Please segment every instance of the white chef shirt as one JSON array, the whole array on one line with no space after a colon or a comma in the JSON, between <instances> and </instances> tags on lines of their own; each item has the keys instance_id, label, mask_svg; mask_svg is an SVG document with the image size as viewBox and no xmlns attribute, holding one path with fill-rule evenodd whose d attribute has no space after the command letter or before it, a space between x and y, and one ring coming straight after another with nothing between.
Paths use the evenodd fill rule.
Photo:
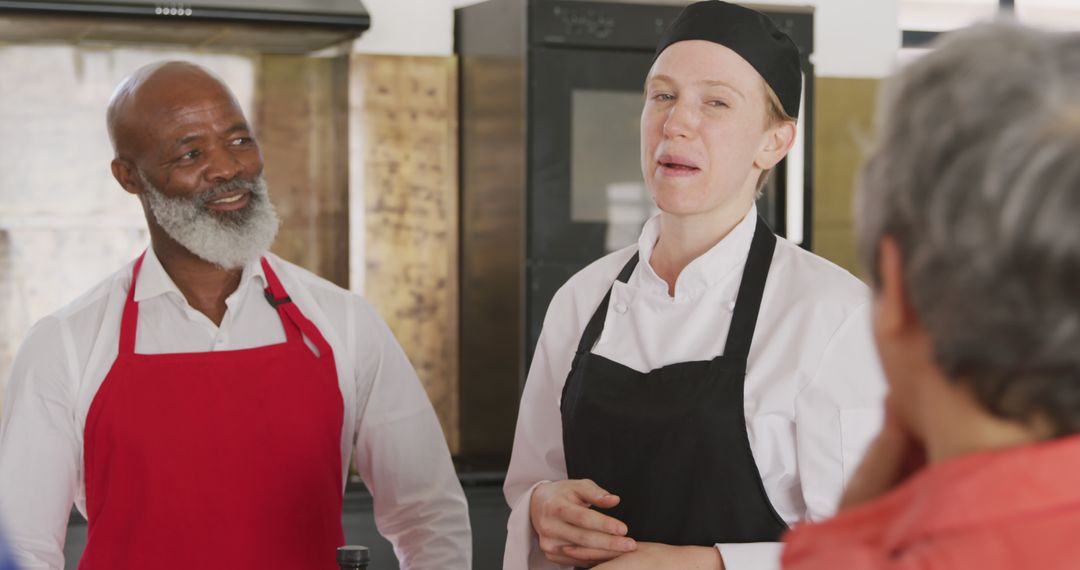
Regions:
<instances>
[{"instance_id":1,"label":"white chef shirt","mask_svg":"<svg viewBox=\"0 0 1080 570\"><path fill-rule=\"evenodd\" d=\"M778 237L749 354L744 396L749 442L769 500L787 524L831 516L844 486L881 424L885 385L870 330L868 288L847 271ZM576 274L556 293L549 307L521 401L512 457L504 489L511 510L504 564L507 569L557 568L541 552L528 513L533 488L541 482L567 479L560 410L561 395L581 334L609 287L613 288L604 328L592 352L643 373L679 362L711 359L722 353L757 218L756 206L722 241L688 265L677 279L674 298L648 263L660 232L659 214L646 222L637 244L607 255ZM765 570L779 567L780 543L717 544L728 570ZM627 283L614 282L619 272L636 250L641 258Z\"/></svg>"},{"instance_id":2,"label":"white chef shirt","mask_svg":"<svg viewBox=\"0 0 1080 570\"><path fill-rule=\"evenodd\" d=\"M344 481L352 452L362 478L373 495L375 520L380 532L392 543L403 569L466 569L471 567L471 532L465 499L434 411L413 368L385 323L362 298L269 253L267 259L295 304L316 326L333 349L345 409L340 445ZM89 406L118 353L118 340L122 311L130 285L132 264L128 265L61 310L41 320L31 330L15 358L0 425L0 510L8 523L8 535L22 568L64 568L62 549L72 502L86 515L83 463L83 436ZM265 299L266 278L258 260L244 267L238 288L226 300L227 310L219 327L188 304L151 249L147 250L133 298L140 304L135 352L145 354L239 350L284 342L285 335L278 313Z\"/></svg>"}]
</instances>

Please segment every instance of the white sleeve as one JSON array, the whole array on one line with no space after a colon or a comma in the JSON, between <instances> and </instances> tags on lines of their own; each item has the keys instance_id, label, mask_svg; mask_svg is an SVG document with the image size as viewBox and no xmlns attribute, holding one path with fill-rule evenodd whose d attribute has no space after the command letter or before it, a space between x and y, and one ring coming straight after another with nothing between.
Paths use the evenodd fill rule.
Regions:
<instances>
[{"instance_id":1,"label":"white sleeve","mask_svg":"<svg viewBox=\"0 0 1080 570\"><path fill-rule=\"evenodd\" d=\"M360 474L373 496L375 522L379 532L391 542L403 570L466 570L471 568L472 540L466 500L453 466L443 433L433 408L413 368L384 321L365 303L359 303L363 309L359 322L357 354L370 356L376 362L367 366L357 365L358 374L372 376L357 379L360 386L370 386L369 393L360 399L359 424L354 457Z\"/></svg>"},{"instance_id":2,"label":"white sleeve","mask_svg":"<svg viewBox=\"0 0 1080 570\"><path fill-rule=\"evenodd\" d=\"M799 476L806 509L805 520L817 521L833 515L845 484L853 474L870 442L881 428L886 387L871 330L869 304L864 304L851 314L834 333L826 347L816 373L796 397L795 406L796 444Z\"/></svg>"},{"instance_id":3,"label":"white sleeve","mask_svg":"<svg viewBox=\"0 0 1080 570\"><path fill-rule=\"evenodd\" d=\"M536 534L531 525L529 509L533 489L540 483L567 479L567 474L562 437L561 394L574 354L580 331L573 333L574 326L561 314L566 307L557 294L551 305L532 362L520 404L511 459L504 486L504 493L511 510L508 524L503 568L507 570L534 570L559 568L553 563L547 561L540 550Z\"/></svg>"},{"instance_id":4,"label":"white sleeve","mask_svg":"<svg viewBox=\"0 0 1080 570\"><path fill-rule=\"evenodd\" d=\"M716 545L721 554L725 570L780 570L782 543L774 542L764 542L762 543L742 543L720 544Z\"/></svg>"},{"instance_id":5,"label":"white sleeve","mask_svg":"<svg viewBox=\"0 0 1080 570\"><path fill-rule=\"evenodd\" d=\"M43 568L62 570L64 566L63 547L78 480L80 450L75 421L75 385L73 346L60 321L50 317L39 322L31 330L16 356L4 397L4 407L0 422L0 510L6 524L7 537L18 563L23 570Z\"/></svg>"}]
</instances>

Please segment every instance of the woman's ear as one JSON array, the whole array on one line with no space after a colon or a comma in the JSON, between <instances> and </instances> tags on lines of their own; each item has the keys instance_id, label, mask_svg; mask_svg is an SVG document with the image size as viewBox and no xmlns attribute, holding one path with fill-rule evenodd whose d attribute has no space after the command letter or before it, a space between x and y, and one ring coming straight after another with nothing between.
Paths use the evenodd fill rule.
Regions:
<instances>
[{"instance_id":1,"label":"woman's ear","mask_svg":"<svg viewBox=\"0 0 1080 570\"><path fill-rule=\"evenodd\" d=\"M764 142L755 159L754 165L761 170L769 170L776 166L786 155L794 144L797 131L796 121L784 120L768 128L764 135Z\"/></svg>"}]
</instances>

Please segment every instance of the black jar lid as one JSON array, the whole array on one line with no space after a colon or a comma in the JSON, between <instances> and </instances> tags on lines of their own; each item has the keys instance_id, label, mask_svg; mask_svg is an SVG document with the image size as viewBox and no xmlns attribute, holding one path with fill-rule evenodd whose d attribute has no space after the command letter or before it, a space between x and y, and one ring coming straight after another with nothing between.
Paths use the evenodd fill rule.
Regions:
<instances>
[{"instance_id":1,"label":"black jar lid","mask_svg":"<svg viewBox=\"0 0 1080 570\"><path fill-rule=\"evenodd\" d=\"M364 546L344 546L337 549L337 561L339 565L348 564L365 564L369 563L370 559L369 549Z\"/></svg>"}]
</instances>

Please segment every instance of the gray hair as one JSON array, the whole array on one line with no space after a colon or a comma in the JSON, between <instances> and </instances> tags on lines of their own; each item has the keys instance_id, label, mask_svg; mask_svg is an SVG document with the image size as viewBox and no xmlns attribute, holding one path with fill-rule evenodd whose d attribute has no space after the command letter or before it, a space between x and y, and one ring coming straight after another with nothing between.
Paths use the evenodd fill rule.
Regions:
<instances>
[{"instance_id":1,"label":"gray hair","mask_svg":"<svg viewBox=\"0 0 1080 570\"><path fill-rule=\"evenodd\" d=\"M933 51L903 70L886 88L879 108L877 140L862 172L856 204L857 232L863 261L877 282L878 246L885 235L895 239L901 252L908 297L930 338L937 363L948 376L969 386L981 405L998 417L1023 421L1045 417L1059 434L1080 432L1080 35L1044 32L1005 22L982 25L945 35Z\"/></svg>"}]
</instances>

